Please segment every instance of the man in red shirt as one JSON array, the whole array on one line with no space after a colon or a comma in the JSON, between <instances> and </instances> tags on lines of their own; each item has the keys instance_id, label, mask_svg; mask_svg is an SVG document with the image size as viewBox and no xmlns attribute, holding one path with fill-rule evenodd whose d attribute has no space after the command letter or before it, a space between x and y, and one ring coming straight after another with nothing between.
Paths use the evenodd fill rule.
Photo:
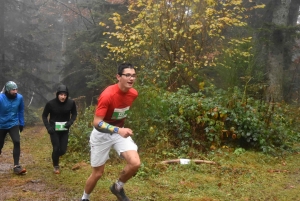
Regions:
<instances>
[{"instance_id":1,"label":"man in red shirt","mask_svg":"<svg viewBox=\"0 0 300 201\"><path fill-rule=\"evenodd\" d=\"M90 194L103 174L106 161L109 159L109 152L111 148L115 149L119 156L125 159L127 163L120 175L118 180L110 187L111 192L117 197L119 201L129 201L129 198L125 194L123 187L126 182L138 171L141 162L137 150L138 148L132 139L133 131L129 128L124 128L124 122L128 112L133 102L138 97L138 92L132 87L136 78L136 72L134 66L128 63L123 63L118 68L118 73L116 76L118 83L108 87L100 94L93 122L94 128L90 136L91 156L91 165L93 169L91 174L87 180L82 198L82 201L89 201Z\"/></svg>"}]
</instances>

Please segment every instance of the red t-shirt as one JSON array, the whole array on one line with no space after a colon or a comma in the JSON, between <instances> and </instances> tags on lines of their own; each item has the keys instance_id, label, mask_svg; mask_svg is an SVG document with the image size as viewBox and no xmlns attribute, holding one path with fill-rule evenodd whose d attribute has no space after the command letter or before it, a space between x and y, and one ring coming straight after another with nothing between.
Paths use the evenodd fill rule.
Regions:
<instances>
[{"instance_id":1,"label":"red t-shirt","mask_svg":"<svg viewBox=\"0 0 300 201\"><path fill-rule=\"evenodd\" d=\"M134 88L130 88L128 92L122 92L119 88L118 84L114 84L106 88L100 95L98 101L97 107L95 113L96 116L104 116L104 121L110 124L115 126L122 127L124 126L124 122L130 107L135 99L137 98L138 94L138 93Z\"/></svg>"}]
</instances>

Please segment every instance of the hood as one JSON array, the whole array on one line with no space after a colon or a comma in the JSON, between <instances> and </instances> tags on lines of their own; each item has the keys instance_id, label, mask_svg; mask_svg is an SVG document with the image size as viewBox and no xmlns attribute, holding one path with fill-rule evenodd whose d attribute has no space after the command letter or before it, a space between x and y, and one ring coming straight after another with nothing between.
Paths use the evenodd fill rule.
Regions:
<instances>
[{"instance_id":1,"label":"hood","mask_svg":"<svg viewBox=\"0 0 300 201\"><path fill-rule=\"evenodd\" d=\"M56 98L58 99L58 94L61 92L65 92L67 95L67 100L69 96L69 95L67 86L63 85L59 85L61 86L58 86L56 94Z\"/></svg>"}]
</instances>

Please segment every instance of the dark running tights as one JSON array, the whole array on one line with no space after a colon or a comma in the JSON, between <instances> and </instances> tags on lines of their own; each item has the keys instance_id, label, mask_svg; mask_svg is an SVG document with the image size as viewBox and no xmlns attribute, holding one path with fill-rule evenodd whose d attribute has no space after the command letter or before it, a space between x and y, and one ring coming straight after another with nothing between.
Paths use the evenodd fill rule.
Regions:
<instances>
[{"instance_id":1,"label":"dark running tights","mask_svg":"<svg viewBox=\"0 0 300 201\"><path fill-rule=\"evenodd\" d=\"M0 154L4 144L6 135L8 132L13 142L13 153L14 165L19 165L20 151L20 141L19 126L15 126L9 129L0 129Z\"/></svg>"},{"instance_id":2,"label":"dark running tights","mask_svg":"<svg viewBox=\"0 0 300 201\"><path fill-rule=\"evenodd\" d=\"M52 154L53 167L54 166L59 166L59 157L65 154L67 150L68 140L68 131L56 131L54 134L50 135L50 137L53 149Z\"/></svg>"}]
</instances>

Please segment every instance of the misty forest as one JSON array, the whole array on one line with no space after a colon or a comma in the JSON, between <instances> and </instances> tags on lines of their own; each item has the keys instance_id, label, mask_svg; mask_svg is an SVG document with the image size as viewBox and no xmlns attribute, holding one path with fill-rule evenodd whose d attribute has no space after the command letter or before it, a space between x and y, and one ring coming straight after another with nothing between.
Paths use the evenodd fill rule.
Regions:
<instances>
[{"instance_id":1,"label":"misty forest","mask_svg":"<svg viewBox=\"0 0 300 201\"><path fill-rule=\"evenodd\" d=\"M158 0L0 0L0 86L11 80L18 84L19 91L24 97L26 109L25 116L26 126L35 125L40 119L40 112L47 101L55 97L56 88L60 83L68 86L71 98L77 101L79 116L71 130L69 152L88 153L88 136L91 130L94 108L98 96L105 87L116 82L117 67L120 63L129 62L136 66L138 78L134 86L140 93L130 112L126 124L135 130L135 139L141 148L155 148L165 158L189 157L225 146L235 148L252 149L263 152L273 154L292 149L294 143L300 139L298 112L300 94L299 67L300 55L299 28L299 0L293 0Z\"/></svg>"},{"instance_id":2,"label":"misty forest","mask_svg":"<svg viewBox=\"0 0 300 201\"><path fill-rule=\"evenodd\" d=\"M21 136L21 163L28 171L28 175L20 176L10 173L12 161L12 144L8 135L0 159L0 200L77 200L81 197L85 182L91 172L89 138L92 129L95 107L100 93L108 86L117 82L116 75L119 64L127 62L135 66L137 77L133 86L139 93L126 118L125 127L133 130L133 139L138 146L142 164L137 173L126 185L126 191L133 200L189 200L193 201L232 200L248 201L253 200L299 200L300 176L300 125L299 113L300 106L300 0L0 0L0 91L8 81L14 81L23 97L25 106L25 126ZM51 163L51 146L49 137L41 118L45 104L56 96L57 87L62 84L68 87L69 97L76 102L78 115L70 130L67 153L60 159L61 175L53 174ZM107 188L117 177L125 163L110 151L110 159L106 165L105 173L92 195L92 200L111 200L116 198ZM191 160L186 166L177 162L181 159Z\"/></svg>"}]
</instances>

